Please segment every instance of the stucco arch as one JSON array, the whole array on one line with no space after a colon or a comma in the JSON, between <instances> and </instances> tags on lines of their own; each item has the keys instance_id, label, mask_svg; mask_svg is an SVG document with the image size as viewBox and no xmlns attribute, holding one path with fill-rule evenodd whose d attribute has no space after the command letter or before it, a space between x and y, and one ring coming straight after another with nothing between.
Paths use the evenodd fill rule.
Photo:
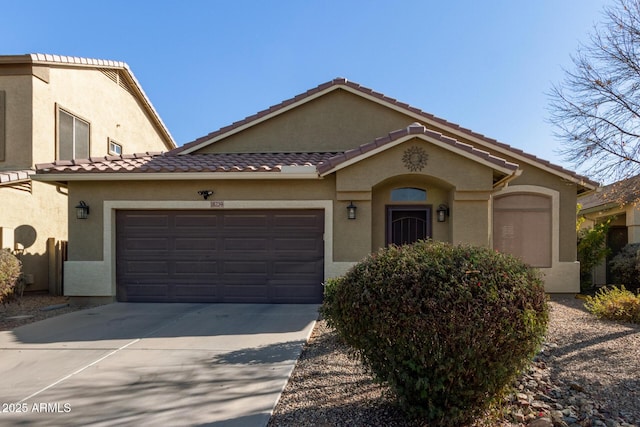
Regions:
<instances>
[{"instance_id":1,"label":"stucco arch","mask_svg":"<svg viewBox=\"0 0 640 427\"><path fill-rule=\"evenodd\" d=\"M437 177L424 174L417 174L413 173L393 176L380 181L373 186L371 194L372 214L371 232L372 238L372 252L385 245L386 219L386 205L431 205L434 212L440 204L451 205L452 196L455 189L454 185ZM391 200L391 193L393 189L405 187L419 188L426 190L426 200L418 202L407 201L399 202ZM450 222L438 223L434 220L432 226L434 240L451 242Z\"/></svg>"}]
</instances>

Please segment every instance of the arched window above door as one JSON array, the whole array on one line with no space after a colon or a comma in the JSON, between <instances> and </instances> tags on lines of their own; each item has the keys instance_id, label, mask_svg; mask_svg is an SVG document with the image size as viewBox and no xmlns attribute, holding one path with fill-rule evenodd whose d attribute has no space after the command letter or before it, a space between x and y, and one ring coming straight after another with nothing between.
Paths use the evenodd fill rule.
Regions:
<instances>
[{"instance_id":1,"label":"arched window above door","mask_svg":"<svg viewBox=\"0 0 640 427\"><path fill-rule=\"evenodd\" d=\"M417 188L409 187L404 187L402 188L396 188L391 191L391 201L397 202L408 201L427 201L427 194L426 190Z\"/></svg>"}]
</instances>

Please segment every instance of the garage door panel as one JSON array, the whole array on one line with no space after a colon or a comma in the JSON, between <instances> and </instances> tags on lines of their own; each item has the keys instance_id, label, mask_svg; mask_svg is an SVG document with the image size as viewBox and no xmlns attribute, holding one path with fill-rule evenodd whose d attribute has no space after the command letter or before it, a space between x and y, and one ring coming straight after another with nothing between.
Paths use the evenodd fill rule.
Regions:
<instances>
[{"instance_id":1,"label":"garage door panel","mask_svg":"<svg viewBox=\"0 0 640 427\"><path fill-rule=\"evenodd\" d=\"M266 253L269 248L269 242L267 238L247 237L228 237L223 239L223 249L226 251L250 251L254 252L259 251Z\"/></svg>"},{"instance_id":2,"label":"garage door panel","mask_svg":"<svg viewBox=\"0 0 640 427\"><path fill-rule=\"evenodd\" d=\"M199 231L203 228L211 228L215 229L218 223L218 217L204 214L176 214L173 222L175 230L182 232L187 232L195 230Z\"/></svg>"},{"instance_id":3,"label":"garage door panel","mask_svg":"<svg viewBox=\"0 0 640 427\"><path fill-rule=\"evenodd\" d=\"M277 261L273 263L273 274L277 276L280 275L301 275L314 276L318 274L318 268L315 262L311 261L302 261L298 262L288 261Z\"/></svg>"},{"instance_id":4,"label":"garage door panel","mask_svg":"<svg viewBox=\"0 0 640 427\"><path fill-rule=\"evenodd\" d=\"M215 251L217 248L217 239L212 237L187 237L184 236L180 237L176 237L174 240L174 248L177 250L184 250L207 251Z\"/></svg>"},{"instance_id":5,"label":"garage door panel","mask_svg":"<svg viewBox=\"0 0 640 427\"><path fill-rule=\"evenodd\" d=\"M229 214L223 214L223 226L225 230L240 230L257 229L264 230L268 225L268 218L266 214L260 213L251 214L241 213L240 214L234 213L233 215Z\"/></svg>"},{"instance_id":6,"label":"garage door panel","mask_svg":"<svg viewBox=\"0 0 640 427\"><path fill-rule=\"evenodd\" d=\"M169 225L169 216L165 214L161 214L135 213L126 215L126 220L123 224L125 227L142 231L142 230L155 229L166 229Z\"/></svg>"},{"instance_id":7,"label":"garage door panel","mask_svg":"<svg viewBox=\"0 0 640 427\"><path fill-rule=\"evenodd\" d=\"M293 229L314 231L312 230L323 231L323 221L319 221L318 215L295 213L288 213L286 214L277 214L273 216L273 226L274 230L288 230Z\"/></svg>"},{"instance_id":8,"label":"garage door panel","mask_svg":"<svg viewBox=\"0 0 640 427\"><path fill-rule=\"evenodd\" d=\"M213 274L217 274L217 270L218 266L216 261L204 260L202 261L176 261L174 264L174 274L182 276L187 275L199 276L203 275L209 277Z\"/></svg>"},{"instance_id":9,"label":"garage door panel","mask_svg":"<svg viewBox=\"0 0 640 427\"><path fill-rule=\"evenodd\" d=\"M285 253L289 252L308 253L312 255L317 255L322 254L323 246L319 241L319 236L313 236L308 238L275 238L273 241L274 250L278 253L282 252Z\"/></svg>"},{"instance_id":10,"label":"garage door panel","mask_svg":"<svg viewBox=\"0 0 640 427\"><path fill-rule=\"evenodd\" d=\"M287 302L317 303L322 301L322 285L324 266L324 212L320 210L264 211L117 211L116 216L116 243L117 299L123 301L214 302Z\"/></svg>"},{"instance_id":11,"label":"garage door panel","mask_svg":"<svg viewBox=\"0 0 640 427\"><path fill-rule=\"evenodd\" d=\"M268 272L268 263L265 261L252 261L249 260L245 261L225 261L223 265L223 272L224 276L236 274L245 275L254 275L258 274L261 275L266 276Z\"/></svg>"}]
</instances>

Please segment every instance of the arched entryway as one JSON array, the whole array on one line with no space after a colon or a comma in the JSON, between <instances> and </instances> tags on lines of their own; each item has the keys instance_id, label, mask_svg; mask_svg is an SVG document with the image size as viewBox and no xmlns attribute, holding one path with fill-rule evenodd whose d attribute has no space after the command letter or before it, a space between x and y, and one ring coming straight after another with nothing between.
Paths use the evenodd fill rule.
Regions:
<instances>
[{"instance_id":1,"label":"arched entryway","mask_svg":"<svg viewBox=\"0 0 640 427\"><path fill-rule=\"evenodd\" d=\"M391 244L399 245L412 243L418 240L431 239L446 241L451 241L451 236L448 217L442 222L437 222L435 213L439 205L450 205L450 197L453 186L437 178L421 175L411 174L391 178L381 182L374 187L372 193L372 250Z\"/></svg>"}]
</instances>

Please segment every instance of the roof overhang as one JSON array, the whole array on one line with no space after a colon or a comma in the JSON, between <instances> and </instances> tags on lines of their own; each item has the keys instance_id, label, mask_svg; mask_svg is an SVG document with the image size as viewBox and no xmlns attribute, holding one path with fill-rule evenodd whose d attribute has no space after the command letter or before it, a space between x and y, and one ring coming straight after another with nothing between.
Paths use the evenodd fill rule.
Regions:
<instances>
[{"instance_id":1,"label":"roof overhang","mask_svg":"<svg viewBox=\"0 0 640 427\"><path fill-rule=\"evenodd\" d=\"M54 182L59 183L89 181L133 181L192 180L271 180L285 179L287 180L306 179L321 179L313 166L313 171L295 171L293 170L277 172L182 172L156 173L65 173L37 174L32 176L33 180L52 183Z\"/></svg>"}]
</instances>

